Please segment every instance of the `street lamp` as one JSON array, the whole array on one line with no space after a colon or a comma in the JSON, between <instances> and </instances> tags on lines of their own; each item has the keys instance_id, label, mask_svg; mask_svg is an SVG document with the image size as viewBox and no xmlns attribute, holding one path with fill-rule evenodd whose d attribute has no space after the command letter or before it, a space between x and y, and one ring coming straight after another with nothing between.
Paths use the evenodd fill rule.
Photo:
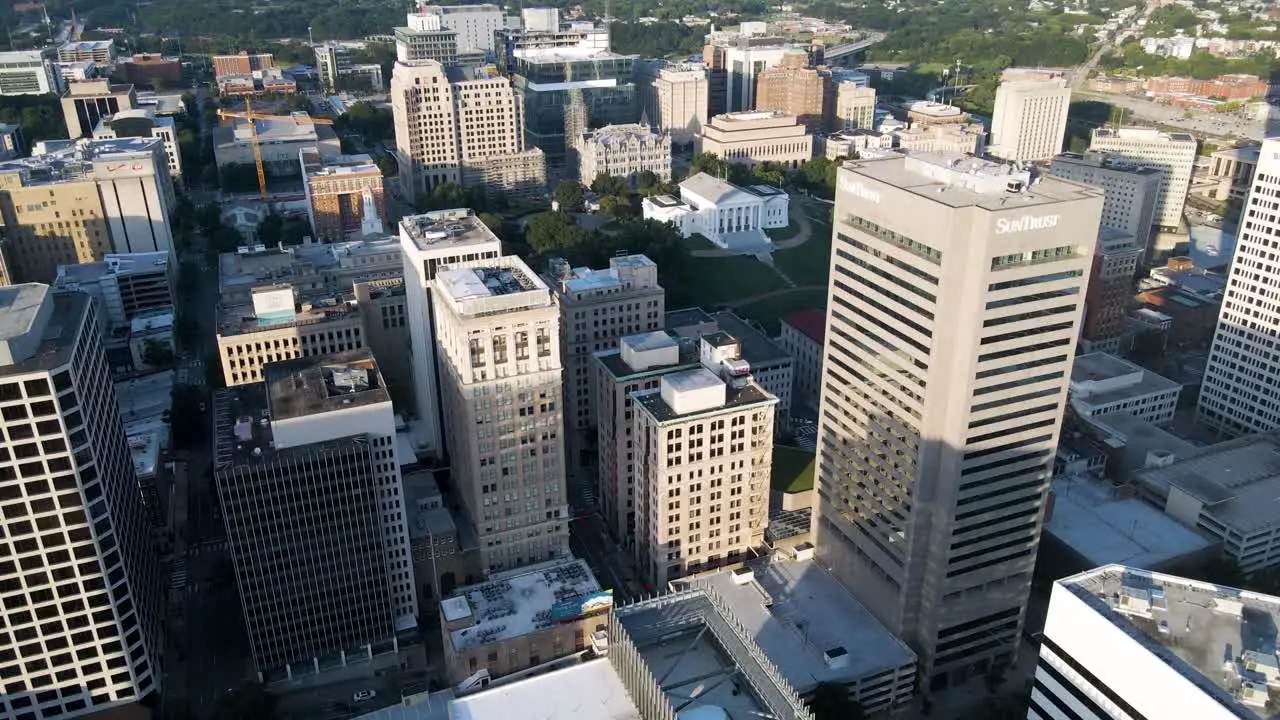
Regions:
<instances>
[{"instance_id":1,"label":"street lamp","mask_svg":"<svg viewBox=\"0 0 1280 720\"><path fill-rule=\"evenodd\" d=\"M314 39L312 33L312 26L308 25L309 44L314 48Z\"/></svg>"}]
</instances>

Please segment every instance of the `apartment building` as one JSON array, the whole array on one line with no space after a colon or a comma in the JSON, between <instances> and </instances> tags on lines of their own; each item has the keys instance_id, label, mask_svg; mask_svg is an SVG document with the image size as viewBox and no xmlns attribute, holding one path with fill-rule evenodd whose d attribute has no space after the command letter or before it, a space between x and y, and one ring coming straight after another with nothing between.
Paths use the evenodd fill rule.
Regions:
<instances>
[{"instance_id":1,"label":"apartment building","mask_svg":"<svg viewBox=\"0 0 1280 720\"><path fill-rule=\"evenodd\" d=\"M212 55L212 65L215 79L225 75L245 75L275 67L273 55L269 53L255 53L251 54L246 51L242 51L238 54L220 55Z\"/></svg>"},{"instance_id":2,"label":"apartment building","mask_svg":"<svg viewBox=\"0 0 1280 720\"><path fill-rule=\"evenodd\" d=\"M572 268L563 260L553 259L546 281L551 288L561 312L560 326L564 376L564 409L566 436L567 468L571 484L585 483L597 464L596 431L597 423L591 358L594 353L615 348L621 337L656 330L662 326L665 309L665 292L658 282L658 269L655 263L643 254L611 257L608 268L597 270L584 267Z\"/></svg>"},{"instance_id":3,"label":"apartment building","mask_svg":"<svg viewBox=\"0 0 1280 720\"><path fill-rule=\"evenodd\" d=\"M1161 173L1161 182L1156 203L1155 222L1157 226L1177 230L1182 226L1185 203L1198 151L1198 141L1189 133L1168 133L1146 128L1098 128L1093 131L1089 149L1107 153L1116 161L1136 167L1153 168Z\"/></svg>"},{"instance_id":4,"label":"apartment building","mask_svg":"<svg viewBox=\"0 0 1280 720\"><path fill-rule=\"evenodd\" d=\"M1125 326L1125 320L1133 298L1134 282L1143 253L1135 238L1128 233L1105 226L1100 227L1087 289L1080 347L1083 352L1118 353Z\"/></svg>"},{"instance_id":5,"label":"apartment building","mask_svg":"<svg viewBox=\"0 0 1280 720\"><path fill-rule=\"evenodd\" d=\"M1137 166L1119 157L1095 150L1089 150L1083 154L1065 153L1056 156L1050 163L1049 173L1058 177L1104 188L1105 194L1102 225L1133 236L1142 253L1142 262L1148 262L1150 253L1153 228L1157 223L1157 205L1161 190L1163 172L1157 168Z\"/></svg>"},{"instance_id":6,"label":"apartment building","mask_svg":"<svg viewBox=\"0 0 1280 720\"><path fill-rule=\"evenodd\" d=\"M28 51L13 51L0 53L0 96L27 95L43 95L59 92L59 79L51 61L39 50Z\"/></svg>"},{"instance_id":7,"label":"apartment building","mask_svg":"<svg viewBox=\"0 0 1280 720\"><path fill-rule=\"evenodd\" d=\"M0 643L0 670L7 679L0 710L4 717L77 717L115 712L146 715L144 700L161 689L161 573L149 536L149 525L104 354L94 305L85 294L52 292L45 285L23 284L0 288L0 311L6 319L0 334L0 405L6 437L6 460L1 464L5 560L0 565L0 597L4 602L6 631Z\"/></svg>"},{"instance_id":8,"label":"apartment building","mask_svg":"<svg viewBox=\"0 0 1280 720\"><path fill-rule=\"evenodd\" d=\"M453 479L477 533L482 571L489 574L568 556L569 512L566 499L562 367L560 348L560 314L549 287L517 257L501 257L454 264L438 271L432 283L433 308L440 358L440 395Z\"/></svg>"},{"instance_id":9,"label":"apartment building","mask_svg":"<svg viewBox=\"0 0 1280 720\"><path fill-rule=\"evenodd\" d=\"M1061 153L1065 136L1071 93L1064 72L1045 72L1036 68L1009 68L1004 71L996 94L993 112L990 154L1005 160L1024 163L1046 161Z\"/></svg>"},{"instance_id":10,"label":"apartment building","mask_svg":"<svg viewBox=\"0 0 1280 720\"><path fill-rule=\"evenodd\" d=\"M711 333L700 338L698 368L663 374L658 388L633 392L633 435L636 452L634 487L636 560L646 582L656 587L665 587L671 580L739 562L763 544L767 522L776 399L751 378L750 364L742 359L738 341L726 333Z\"/></svg>"},{"instance_id":11,"label":"apartment building","mask_svg":"<svg viewBox=\"0 0 1280 720\"><path fill-rule=\"evenodd\" d=\"M1272 301L1280 285L1280 265L1275 256L1272 239L1280 228L1275 209L1280 206L1280 141L1266 140L1263 144L1253 182L1240 219L1236 248L1202 385L1198 410L1198 420L1229 435L1271 431L1280 427L1280 361L1274 354L1274 332L1280 325L1280 310Z\"/></svg>"},{"instance_id":12,"label":"apartment building","mask_svg":"<svg viewBox=\"0 0 1280 720\"><path fill-rule=\"evenodd\" d=\"M397 634L417 627L417 598L404 512L404 494L395 449L395 420L392 404L372 355L367 349L337 354L325 353L270 365L263 382L219 391L214 395L215 478L255 668L261 682L292 679L398 650Z\"/></svg>"},{"instance_id":13,"label":"apartment building","mask_svg":"<svg viewBox=\"0 0 1280 720\"><path fill-rule=\"evenodd\" d=\"M836 84L831 129L838 131L844 131L858 129L872 130L875 126L876 92L874 88L862 85L856 82L846 80Z\"/></svg>"},{"instance_id":14,"label":"apartment building","mask_svg":"<svg viewBox=\"0 0 1280 720\"><path fill-rule=\"evenodd\" d=\"M709 153L735 164L743 164L752 167L761 162L774 162L793 168L813 157L813 137L796 117L773 111L744 111L713 116L704 128L695 148L696 153Z\"/></svg>"},{"instance_id":15,"label":"apartment building","mask_svg":"<svg viewBox=\"0 0 1280 720\"><path fill-rule=\"evenodd\" d=\"M92 132L92 137L98 140L135 137L157 139L163 144L164 153L171 181L179 185L183 184L183 173L175 120L168 116L157 116L155 107L145 106L102 117Z\"/></svg>"},{"instance_id":16,"label":"apartment building","mask_svg":"<svg viewBox=\"0 0 1280 720\"><path fill-rule=\"evenodd\" d=\"M762 71L756 77L756 99L754 109L758 111L773 111L794 117L811 133L821 133L828 127L833 109L833 90L830 73L811 67L808 52L800 48L789 48L777 64Z\"/></svg>"},{"instance_id":17,"label":"apartment building","mask_svg":"<svg viewBox=\"0 0 1280 720\"><path fill-rule=\"evenodd\" d=\"M705 65L689 63L664 66L642 88L645 99L642 103L643 110L656 130L671 135L673 143L684 145L694 142L708 118L707 97L707 71Z\"/></svg>"},{"instance_id":18,"label":"apartment building","mask_svg":"<svg viewBox=\"0 0 1280 720\"><path fill-rule=\"evenodd\" d=\"M91 136L103 117L115 115L122 111L131 110L139 106L135 86L124 84L113 84L107 79L93 79L67 83L65 92L61 95L60 103L69 138L73 139Z\"/></svg>"},{"instance_id":19,"label":"apartment building","mask_svg":"<svg viewBox=\"0 0 1280 720\"><path fill-rule=\"evenodd\" d=\"M625 179L634 188L642 172L652 172L661 182L670 182L672 178L671 162L672 152L672 137L668 134L653 131L649 126L640 124L607 125L584 136L576 145L579 158L579 180L588 186L600 175Z\"/></svg>"},{"instance_id":20,"label":"apartment building","mask_svg":"<svg viewBox=\"0 0 1280 720\"><path fill-rule=\"evenodd\" d=\"M432 288L440 268L462 262L497 259L502 255L501 241L468 209L439 211L402 218L399 229L412 355L416 411L420 422L424 451L439 457L444 453L438 368L445 358L439 355Z\"/></svg>"},{"instance_id":21,"label":"apartment building","mask_svg":"<svg viewBox=\"0 0 1280 720\"><path fill-rule=\"evenodd\" d=\"M173 252L170 218L173 192L162 142L148 138L124 138L109 140L56 141L46 143L46 153L0 163L0 215L3 219L7 258L15 277L22 281L53 281L59 265L103 261L108 253Z\"/></svg>"},{"instance_id":22,"label":"apartment building","mask_svg":"<svg viewBox=\"0 0 1280 720\"><path fill-rule=\"evenodd\" d=\"M1101 190L1054 178L1033 179L1031 173L977 159L919 154L847 163L839 169L818 445L815 532L819 560L880 619L919 653L923 687L932 693L1014 663L1064 404L1103 201Z\"/></svg>"},{"instance_id":23,"label":"apartment building","mask_svg":"<svg viewBox=\"0 0 1280 720\"><path fill-rule=\"evenodd\" d=\"M823 355L825 345L826 323L825 312L817 309L805 309L781 317L779 343L781 347L793 360L793 401L807 407L818 409L822 382Z\"/></svg>"},{"instance_id":24,"label":"apartment building","mask_svg":"<svg viewBox=\"0 0 1280 720\"><path fill-rule=\"evenodd\" d=\"M344 155L326 158L315 148L303 148L299 153L309 220L315 238L322 242L340 241L353 234L363 234L366 223L366 197L370 198L375 217L367 219L381 227L387 218L382 173L368 154Z\"/></svg>"},{"instance_id":25,"label":"apartment building","mask_svg":"<svg viewBox=\"0 0 1280 720\"><path fill-rule=\"evenodd\" d=\"M237 305L222 304L217 311L218 324L215 339L224 381L228 387L263 381L267 364L298 358L344 352L366 348L360 313L349 297L296 298L294 287L287 283L259 285L251 291L252 303Z\"/></svg>"}]
</instances>

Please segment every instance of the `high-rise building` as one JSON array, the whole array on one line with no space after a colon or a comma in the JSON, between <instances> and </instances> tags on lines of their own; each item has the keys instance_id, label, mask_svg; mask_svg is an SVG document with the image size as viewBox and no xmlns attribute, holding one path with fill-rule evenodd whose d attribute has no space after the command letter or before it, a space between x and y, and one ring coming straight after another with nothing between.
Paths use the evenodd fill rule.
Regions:
<instances>
[{"instance_id":1,"label":"high-rise building","mask_svg":"<svg viewBox=\"0 0 1280 720\"><path fill-rule=\"evenodd\" d=\"M474 215L463 209L408 216L401 219L399 229L410 334L416 407L424 452L440 457L444 450L440 420L441 405L437 369L444 357L437 358L438 345L434 317L432 288L439 270L445 266L462 262L498 259L501 255L501 241Z\"/></svg>"},{"instance_id":2,"label":"high-rise building","mask_svg":"<svg viewBox=\"0 0 1280 720\"><path fill-rule=\"evenodd\" d=\"M1103 188L1105 192L1102 224L1133 236L1143 253L1143 262L1147 260L1153 228L1157 223L1157 203L1164 173L1156 168L1136 166L1106 153L1090 150L1083 154L1064 153L1053 158L1048 172L1054 176Z\"/></svg>"},{"instance_id":3,"label":"high-rise building","mask_svg":"<svg viewBox=\"0 0 1280 720\"><path fill-rule=\"evenodd\" d=\"M7 438L5 460L1 465L5 561L0 562L0 598L4 605L5 632L0 644L0 671L6 679L0 714L11 718L72 718L137 703L160 688L161 581L142 498L110 378L93 301L82 293L52 293L45 285L27 284L0 288L0 311L6 319L0 334L0 409ZM147 711L138 706L125 713Z\"/></svg>"},{"instance_id":4,"label":"high-rise building","mask_svg":"<svg viewBox=\"0 0 1280 720\"><path fill-rule=\"evenodd\" d=\"M14 51L0 53L0 95L6 96L15 95L42 95L58 92L58 78L51 61L38 49L28 51Z\"/></svg>"},{"instance_id":5,"label":"high-rise building","mask_svg":"<svg viewBox=\"0 0 1280 720\"><path fill-rule=\"evenodd\" d=\"M440 27L438 23L415 13L409 13L408 18L409 26L393 28L398 64L415 64L426 61L438 62L447 66L455 65L459 62L457 32Z\"/></svg>"},{"instance_id":6,"label":"high-rise building","mask_svg":"<svg viewBox=\"0 0 1280 720\"><path fill-rule=\"evenodd\" d=\"M174 195L163 144L159 139L136 138L47 142L46 153L0 163L0 214L5 224L6 254L16 277L23 281L52 281L59 265L102 261L108 253L173 252L170 216Z\"/></svg>"},{"instance_id":7,"label":"high-rise building","mask_svg":"<svg viewBox=\"0 0 1280 720\"><path fill-rule=\"evenodd\" d=\"M397 650L397 633L417 627L417 598L403 508L404 496L395 449L395 418L390 399L371 353L367 349L343 354L318 354L268 366L264 382L220 391L214 397L216 483L254 662L260 680L288 678Z\"/></svg>"},{"instance_id":8,"label":"high-rise building","mask_svg":"<svg viewBox=\"0 0 1280 720\"><path fill-rule=\"evenodd\" d=\"M664 65L643 76L637 71L637 90L641 98L642 121L646 118L655 129L670 134L674 143L685 145L693 142L708 119L707 106L707 71L704 65L693 63L686 64ZM635 67L640 68L643 64L638 60Z\"/></svg>"},{"instance_id":9,"label":"high-rise building","mask_svg":"<svg viewBox=\"0 0 1280 720\"><path fill-rule=\"evenodd\" d=\"M546 181L544 154L536 147L526 147L523 133L524 109L521 95L514 91L509 80L486 70L446 67L432 60L411 64L397 63L392 75L391 94L401 186L411 199L428 194L444 181L482 187L491 194L525 197L544 192Z\"/></svg>"},{"instance_id":10,"label":"high-rise building","mask_svg":"<svg viewBox=\"0 0 1280 720\"><path fill-rule=\"evenodd\" d=\"M844 80L836 84L834 106L832 113L832 129L839 131L858 129L873 129L875 125L876 95L875 89L849 80Z\"/></svg>"},{"instance_id":11,"label":"high-rise building","mask_svg":"<svg viewBox=\"0 0 1280 720\"><path fill-rule=\"evenodd\" d=\"M819 559L880 619L918 651L925 688L940 690L1014 661L1064 405L1103 201L1101 190L1054 178L1033 178L1031 173L977 159L920 154L846 163L839 171L818 443L815 530Z\"/></svg>"},{"instance_id":12,"label":"high-rise building","mask_svg":"<svg viewBox=\"0 0 1280 720\"><path fill-rule=\"evenodd\" d=\"M663 375L658 388L633 392L633 439L636 450L634 483L636 560L643 576L654 587L665 587L670 580L739 562L763 543L768 512L776 399L752 379L750 364L741 359L739 342L725 332L706 334L699 341L699 367ZM663 365L678 361L678 347L661 348Z\"/></svg>"},{"instance_id":13,"label":"high-rise building","mask_svg":"<svg viewBox=\"0 0 1280 720\"><path fill-rule=\"evenodd\" d=\"M1043 71L1038 69L1010 68L1004 71L996 94L993 112L990 152L993 156L1015 162L1033 162L1049 160L1062 151L1071 96L1064 73Z\"/></svg>"},{"instance_id":14,"label":"high-rise building","mask_svg":"<svg viewBox=\"0 0 1280 720\"><path fill-rule=\"evenodd\" d=\"M493 52L496 33L508 27L508 20L498 5L488 4L450 6L428 6L420 3L408 17L409 27L424 30L446 30L454 32L456 37L455 43L459 53Z\"/></svg>"},{"instance_id":15,"label":"high-rise building","mask_svg":"<svg viewBox=\"0 0 1280 720\"><path fill-rule=\"evenodd\" d=\"M588 481L597 459L595 399L590 359L593 353L616 348L620 337L662 328L665 309L665 292L658 282L658 267L645 255L611 257L608 269L570 268L564 260L554 259L546 279L556 297L560 311L561 348L566 381L564 385L564 411L566 436L567 468L571 482L580 485Z\"/></svg>"},{"instance_id":16,"label":"high-rise building","mask_svg":"<svg viewBox=\"0 0 1280 720\"><path fill-rule=\"evenodd\" d=\"M610 38L608 29L589 20L561 22L558 8L550 7L522 8L520 18L509 18L508 28L501 31L495 36L495 51L501 68L508 73L514 72L517 58L528 55L530 51L564 52L568 55L583 57L610 50Z\"/></svg>"},{"instance_id":17,"label":"high-rise building","mask_svg":"<svg viewBox=\"0 0 1280 720\"><path fill-rule=\"evenodd\" d=\"M92 131L92 137L97 140L135 137L156 139L162 141L170 179L181 186L183 175L176 123L171 116L157 116L155 107L144 106L102 117L98 124Z\"/></svg>"},{"instance_id":18,"label":"high-rise building","mask_svg":"<svg viewBox=\"0 0 1280 720\"><path fill-rule=\"evenodd\" d=\"M777 163L793 168L813 157L813 137L796 117L773 111L743 111L714 116L704 127L695 147L697 153L709 153L735 164L744 164L751 167L763 162Z\"/></svg>"},{"instance_id":19,"label":"high-rise building","mask_svg":"<svg viewBox=\"0 0 1280 720\"><path fill-rule=\"evenodd\" d=\"M1086 293L1080 345L1082 353L1102 352L1114 354L1118 352L1128 309L1134 293L1134 280L1143 253L1133 236L1110 227L1102 226L1099 231Z\"/></svg>"},{"instance_id":20,"label":"high-rise building","mask_svg":"<svg viewBox=\"0 0 1280 720\"><path fill-rule=\"evenodd\" d=\"M314 236L322 242L340 241L352 234L361 234L366 221L366 197L371 198L374 217L367 219L378 223L380 228L387 218L382 172L368 154L348 155L324 158L316 148L307 148L300 151L299 158L302 168L308 215Z\"/></svg>"},{"instance_id":21,"label":"high-rise building","mask_svg":"<svg viewBox=\"0 0 1280 720\"><path fill-rule=\"evenodd\" d=\"M1161 172L1161 183L1156 205L1155 222L1158 227L1176 229L1182 225L1184 208L1198 151L1198 141L1189 133L1167 133L1147 128L1098 128L1093 131L1090 150L1105 152L1116 161L1136 167L1153 168Z\"/></svg>"},{"instance_id":22,"label":"high-rise building","mask_svg":"<svg viewBox=\"0 0 1280 720\"><path fill-rule=\"evenodd\" d=\"M811 67L808 53L802 48L790 48L777 64L758 73L756 80L756 97L754 109L760 111L775 111L796 117L811 133L823 132L830 123L829 117L833 109L832 87L830 74Z\"/></svg>"},{"instance_id":23,"label":"high-rise building","mask_svg":"<svg viewBox=\"0 0 1280 720\"><path fill-rule=\"evenodd\" d=\"M562 368L559 327L560 313L548 286L517 257L511 256L452 264L438 271L431 287L437 343L440 350L440 393L453 481L469 511L477 535L482 571L487 574L568 556L569 515L566 497Z\"/></svg>"},{"instance_id":24,"label":"high-rise building","mask_svg":"<svg viewBox=\"0 0 1280 720\"><path fill-rule=\"evenodd\" d=\"M316 67L321 85L325 90L332 92L337 90L338 80L350 67L350 62L346 45L335 43L322 43L314 47Z\"/></svg>"},{"instance_id":25,"label":"high-rise building","mask_svg":"<svg viewBox=\"0 0 1280 720\"><path fill-rule=\"evenodd\" d=\"M748 34L738 31L713 31L707 35L707 43L703 52L703 61L709 71L708 100L708 111L711 116L727 113L749 111L757 108L757 78L763 71L780 63L796 47L787 38Z\"/></svg>"},{"instance_id":26,"label":"high-rise building","mask_svg":"<svg viewBox=\"0 0 1280 720\"><path fill-rule=\"evenodd\" d=\"M61 97L61 106L69 138L73 139L90 136L103 118L138 107L137 93L132 85L112 84L106 79L94 79L68 83L66 90Z\"/></svg>"},{"instance_id":27,"label":"high-rise building","mask_svg":"<svg viewBox=\"0 0 1280 720\"><path fill-rule=\"evenodd\" d=\"M171 311L175 304L174 271L170 256L167 252L117 254L108 254L102 262L65 265L59 267L53 286L55 290L83 292L97 299L105 326L128 326L132 318L167 309Z\"/></svg>"},{"instance_id":28,"label":"high-rise building","mask_svg":"<svg viewBox=\"0 0 1280 720\"><path fill-rule=\"evenodd\" d=\"M608 125L584 136L577 146L579 157L579 180L588 186L600 175L622 178L634 187L642 173L649 172L662 182L670 182L672 178L671 162L672 152L672 139L670 135L655 131L645 124Z\"/></svg>"},{"instance_id":29,"label":"high-rise building","mask_svg":"<svg viewBox=\"0 0 1280 720\"><path fill-rule=\"evenodd\" d=\"M1280 263L1276 260L1272 243L1280 228L1271 199L1280 195L1280 140L1265 140L1261 151L1251 190L1248 194L1240 221L1235 253L1200 393L1198 413L1200 421L1230 435L1267 431L1280 428L1280 395L1275 391L1280 384L1280 360L1274 356L1274 334L1280 327L1280 310L1271 300L1280 288Z\"/></svg>"}]
</instances>

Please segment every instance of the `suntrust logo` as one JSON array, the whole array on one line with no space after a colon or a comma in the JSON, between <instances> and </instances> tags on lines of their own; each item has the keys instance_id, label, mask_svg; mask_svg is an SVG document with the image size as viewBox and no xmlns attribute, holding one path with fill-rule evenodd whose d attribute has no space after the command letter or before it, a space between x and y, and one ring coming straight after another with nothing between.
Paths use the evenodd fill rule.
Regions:
<instances>
[{"instance_id":1,"label":"suntrust logo","mask_svg":"<svg viewBox=\"0 0 1280 720\"><path fill-rule=\"evenodd\" d=\"M839 183L839 189L861 199L877 204L881 202L881 194L877 191L866 187L863 183L852 180L847 177L841 177Z\"/></svg>"},{"instance_id":2,"label":"suntrust logo","mask_svg":"<svg viewBox=\"0 0 1280 720\"><path fill-rule=\"evenodd\" d=\"M1055 228L1061 216L1055 215L1048 216L1023 216L1015 219L1001 218L997 220L995 234L1006 234L1034 230Z\"/></svg>"}]
</instances>

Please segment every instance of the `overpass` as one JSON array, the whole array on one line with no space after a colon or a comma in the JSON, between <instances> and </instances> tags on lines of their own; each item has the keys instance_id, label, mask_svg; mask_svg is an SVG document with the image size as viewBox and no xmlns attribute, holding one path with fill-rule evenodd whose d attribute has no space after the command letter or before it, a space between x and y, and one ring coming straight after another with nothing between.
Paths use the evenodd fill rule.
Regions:
<instances>
[{"instance_id":1,"label":"overpass","mask_svg":"<svg viewBox=\"0 0 1280 720\"><path fill-rule=\"evenodd\" d=\"M842 45L826 48L823 53L824 62L829 65L841 64L841 61L854 61L858 54L864 51L871 46L885 39L885 33L873 32L866 38Z\"/></svg>"}]
</instances>

